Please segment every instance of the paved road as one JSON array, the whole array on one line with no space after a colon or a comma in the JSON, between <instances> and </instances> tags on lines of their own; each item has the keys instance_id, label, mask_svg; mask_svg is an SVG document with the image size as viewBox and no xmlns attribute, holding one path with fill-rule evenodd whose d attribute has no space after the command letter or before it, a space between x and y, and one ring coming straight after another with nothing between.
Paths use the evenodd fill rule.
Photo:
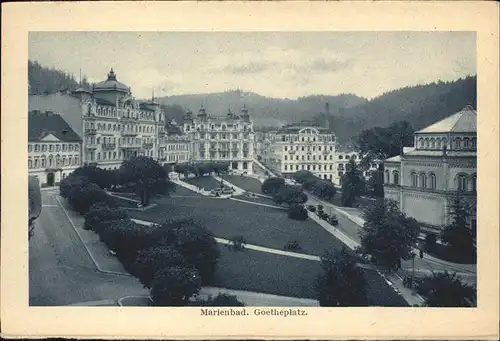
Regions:
<instances>
[{"instance_id":1,"label":"paved road","mask_svg":"<svg viewBox=\"0 0 500 341\"><path fill-rule=\"evenodd\" d=\"M29 250L29 300L30 306L58 306L90 302L94 305L117 305L117 300L121 297L129 295L142 295L145 291L142 287L133 277L106 274L99 272L64 213L61 207L57 206L55 198L56 192L50 192L43 190L42 195L43 211L36 222L34 234L30 241Z\"/></svg>"}]
</instances>

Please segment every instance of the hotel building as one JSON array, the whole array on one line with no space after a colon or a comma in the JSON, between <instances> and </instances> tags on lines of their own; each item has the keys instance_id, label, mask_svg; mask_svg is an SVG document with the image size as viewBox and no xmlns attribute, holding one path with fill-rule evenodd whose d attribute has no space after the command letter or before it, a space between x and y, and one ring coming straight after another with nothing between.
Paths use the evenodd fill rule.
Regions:
<instances>
[{"instance_id":1,"label":"hotel building","mask_svg":"<svg viewBox=\"0 0 500 341\"><path fill-rule=\"evenodd\" d=\"M250 119L248 109L244 106L239 115L230 111L224 116L209 116L203 107L200 108L198 113L195 117L192 112L186 112L184 119L184 133L187 134L191 143L190 147L191 157L191 161L222 161L229 162L231 171L250 174L253 173L254 141L253 123Z\"/></svg>"}]
</instances>

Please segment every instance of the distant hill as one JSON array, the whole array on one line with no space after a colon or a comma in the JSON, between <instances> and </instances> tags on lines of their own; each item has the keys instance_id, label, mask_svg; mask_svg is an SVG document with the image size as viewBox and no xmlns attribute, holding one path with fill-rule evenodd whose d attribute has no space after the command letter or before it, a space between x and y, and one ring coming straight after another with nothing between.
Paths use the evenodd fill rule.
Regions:
<instances>
[{"instance_id":1,"label":"distant hill","mask_svg":"<svg viewBox=\"0 0 500 341\"><path fill-rule=\"evenodd\" d=\"M325 103L329 103L331 113L337 111L341 108L349 108L366 102L366 99L350 94L344 94L336 96L325 96L319 95L303 97L296 100L272 98L263 96L255 93L238 90L217 93L201 94L193 94L163 97L159 98L160 103L171 108L175 106L181 107L185 110L191 110L196 114L202 104L208 114L217 115L225 115L229 109L234 112L239 112L245 104L256 125L263 126L280 126L284 124L305 119L309 119L314 116L325 111Z\"/></svg>"},{"instance_id":2,"label":"distant hill","mask_svg":"<svg viewBox=\"0 0 500 341\"><path fill-rule=\"evenodd\" d=\"M29 60L28 63L28 72L29 92L32 94L39 94L50 93L62 90L76 90L80 85L74 76L60 70L48 68L41 65L38 62ZM82 80L82 87L89 89L90 85L85 77Z\"/></svg>"},{"instance_id":3,"label":"distant hill","mask_svg":"<svg viewBox=\"0 0 500 341\"><path fill-rule=\"evenodd\" d=\"M472 76L450 82L440 82L403 88L388 92L362 104L351 108L341 109L333 114L330 120L330 124L334 129L340 142L352 142L361 130L377 126L387 126L396 121L407 120L415 130L421 129L458 111L468 104L477 107L477 76Z\"/></svg>"}]
</instances>

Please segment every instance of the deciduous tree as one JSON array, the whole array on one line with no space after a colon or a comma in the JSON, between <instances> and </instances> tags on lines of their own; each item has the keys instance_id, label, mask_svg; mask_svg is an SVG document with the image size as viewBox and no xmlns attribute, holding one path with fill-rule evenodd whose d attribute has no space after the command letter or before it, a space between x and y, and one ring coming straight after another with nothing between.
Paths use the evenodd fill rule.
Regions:
<instances>
[{"instance_id":1,"label":"deciduous tree","mask_svg":"<svg viewBox=\"0 0 500 341\"><path fill-rule=\"evenodd\" d=\"M184 267L178 266L164 268L157 272L152 284L151 295L155 306L185 306L193 295L198 293L201 287L201 278L196 268L189 266Z\"/></svg>"},{"instance_id":2,"label":"deciduous tree","mask_svg":"<svg viewBox=\"0 0 500 341\"><path fill-rule=\"evenodd\" d=\"M400 259L411 260L412 253L412 249L416 243L420 230L420 226L416 220L408 217L400 211L394 201L379 199L372 205L365 210L365 222L359 234L361 239L361 248L364 253L372 255L378 263L385 266L389 272L399 264Z\"/></svg>"},{"instance_id":3,"label":"deciduous tree","mask_svg":"<svg viewBox=\"0 0 500 341\"><path fill-rule=\"evenodd\" d=\"M321 266L323 270L322 274L318 276L315 286L319 301L321 306L361 306L366 305L366 291L365 293L366 281L362 269L357 266L355 258L348 253L345 249L339 251L329 252L321 257Z\"/></svg>"},{"instance_id":4,"label":"deciduous tree","mask_svg":"<svg viewBox=\"0 0 500 341\"><path fill-rule=\"evenodd\" d=\"M435 273L426 277L419 281L417 288L417 292L424 297L427 305L433 307L468 307L473 306L475 299L475 290L471 287L465 284L459 279L455 273L443 272L445 273Z\"/></svg>"}]
</instances>

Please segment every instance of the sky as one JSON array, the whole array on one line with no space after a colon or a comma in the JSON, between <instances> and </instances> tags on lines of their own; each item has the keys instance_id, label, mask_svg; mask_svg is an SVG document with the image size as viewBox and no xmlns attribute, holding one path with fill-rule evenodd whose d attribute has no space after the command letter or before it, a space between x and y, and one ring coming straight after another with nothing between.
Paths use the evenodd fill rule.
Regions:
<instances>
[{"instance_id":1,"label":"sky","mask_svg":"<svg viewBox=\"0 0 500 341\"><path fill-rule=\"evenodd\" d=\"M450 81L476 73L476 37L474 32L31 32L29 36L29 59L37 61L47 67L53 67L74 74L78 80L80 71L93 83L105 80L110 69L114 69L117 80L130 86L135 98L149 98L154 90L155 96L218 92L236 89L254 92L264 96L293 99L313 94L335 95L343 93L352 93L369 99L398 88L437 81Z\"/></svg>"}]
</instances>

